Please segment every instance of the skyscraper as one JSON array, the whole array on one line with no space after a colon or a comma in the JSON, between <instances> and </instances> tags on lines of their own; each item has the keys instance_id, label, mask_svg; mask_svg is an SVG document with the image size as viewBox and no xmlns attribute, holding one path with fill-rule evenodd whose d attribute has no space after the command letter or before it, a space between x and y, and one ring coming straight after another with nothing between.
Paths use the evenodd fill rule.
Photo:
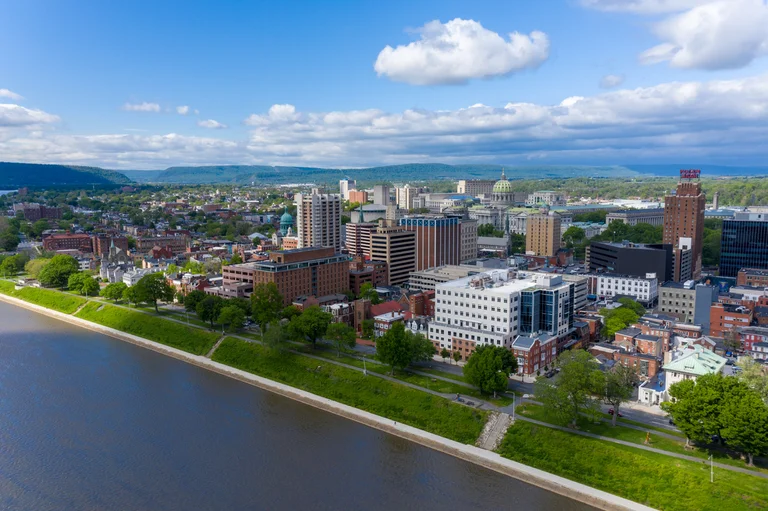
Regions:
<instances>
[{"instance_id":1,"label":"skyscraper","mask_svg":"<svg viewBox=\"0 0 768 511\"><path fill-rule=\"evenodd\" d=\"M561 216L555 212L541 213L528 216L526 230L526 252L541 256L554 256L557 252L561 245Z\"/></svg>"},{"instance_id":2,"label":"skyscraper","mask_svg":"<svg viewBox=\"0 0 768 511\"><path fill-rule=\"evenodd\" d=\"M298 248L315 247L334 247L337 252L342 249L341 224L341 197L336 194L321 194L317 189L313 189L311 194L295 194L295 201L297 212L296 222L297 226Z\"/></svg>"},{"instance_id":3,"label":"skyscraper","mask_svg":"<svg viewBox=\"0 0 768 511\"><path fill-rule=\"evenodd\" d=\"M665 197L663 243L679 248L681 238L690 238L693 268L693 279L700 278L702 267L702 249L704 218L704 213L706 205L706 199L699 180L700 170L680 170L680 177L675 195L669 195Z\"/></svg>"},{"instance_id":4,"label":"skyscraper","mask_svg":"<svg viewBox=\"0 0 768 511\"><path fill-rule=\"evenodd\" d=\"M415 271L415 258L416 234L390 222L384 221L379 221L379 226L370 235L370 256L372 261L383 261L387 263L387 281L389 285L397 285L405 283L409 278L411 272Z\"/></svg>"},{"instance_id":5,"label":"skyscraper","mask_svg":"<svg viewBox=\"0 0 768 511\"><path fill-rule=\"evenodd\" d=\"M390 189L389 185L374 185L374 205L387 205L391 204L390 193Z\"/></svg>"},{"instance_id":6,"label":"skyscraper","mask_svg":"<svg viewBox=\"0 0 768 511\"><path fill-rule=\"evenodd\" d=\"M720 275L727 277L736 277L739 271L744 268L768 269L768 215L761 213L735 213L734 219L724 219L721 238L721 250Z\"/></svg>"},{"instance_id":7,"label":"skyscraper","mask_svg":"<svg viewBox=\"0 0 768 511\"><path fill-rule=\"evenodd\" d=\"M460 219L455 217L446 217L435 215L419 215L402 218L399 224L409 231L414 231L416 235L416 270L418 271L442 265L458 265L461 261L461 230Z\"/></svg>"},{"instance_id":8,"label":"skyscraper","mask_svg":"<svg viewBox=\"0 0 768 511\"><path fill-rule=\"evenodd\" d=\"M345 177L345 178L339 181L340 194L343 200L349 200L349 191L356 189L356 181Z\"/></svg>"}]
</instances>

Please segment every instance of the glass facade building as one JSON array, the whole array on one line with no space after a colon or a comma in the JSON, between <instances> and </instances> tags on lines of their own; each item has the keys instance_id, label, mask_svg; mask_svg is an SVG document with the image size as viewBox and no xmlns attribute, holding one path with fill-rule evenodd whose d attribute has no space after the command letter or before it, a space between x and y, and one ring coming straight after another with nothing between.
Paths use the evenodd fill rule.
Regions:
<instances>
[{"instance_id":1,"label":"glass facade building","mask_svg":"<svg viewBox=\"0 0 768 511\"><path fill-rule=\"evenodd\" d=\"M722 225L720 275L726 277L736 277L740 269L747 268L768 269L768 214L758 213L737 213L733 219L725 219Z\"/></svg>"}]
</instances>

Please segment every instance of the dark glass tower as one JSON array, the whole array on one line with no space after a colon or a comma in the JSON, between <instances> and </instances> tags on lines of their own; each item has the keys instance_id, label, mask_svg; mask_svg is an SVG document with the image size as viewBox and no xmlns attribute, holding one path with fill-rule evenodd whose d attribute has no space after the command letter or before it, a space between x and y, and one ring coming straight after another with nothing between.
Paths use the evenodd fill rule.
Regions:
<instances>
[{"instance_id":1,"label":"dark glass tower","mask_svg":"<svg viewBox=\"0 0 768 511\"><path fill-rule=\"evenodd\" d=\"M746 268L768 269L768 215L761 213L737 213L733 219L727 219L723 221L721 249L720 276L736 277L739 269Z\"/></svg>"}]
</instances>

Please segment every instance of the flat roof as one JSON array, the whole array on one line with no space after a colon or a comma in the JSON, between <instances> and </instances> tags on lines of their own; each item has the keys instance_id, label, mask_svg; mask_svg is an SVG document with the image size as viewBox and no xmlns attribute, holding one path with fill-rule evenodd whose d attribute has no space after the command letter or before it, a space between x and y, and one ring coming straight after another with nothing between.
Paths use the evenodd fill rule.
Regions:
<instances>
[{"instance_id":1,"label":"flat roof","mask_svg":"<svg viewBox=\"0 0 768 511\"><path fill-rule=\"evenodd\" d=\"M552 279L556 280L560 275L533 275L522 279L514 278L514 271L511 275L508 269L502 270L491 270L444 283L437 285L442 288L463 289L472 289L481 290L481 288L472 288L471 283L476 280L484 278L489 279L482 290L490 290L507 294L518 293L525 290L533 288L540 288L544 289L551 288L543 283L544 279ZM565 286L571 285L560 280L561 281L550 287L554 289Z\"/></svg>"}]
</instances>

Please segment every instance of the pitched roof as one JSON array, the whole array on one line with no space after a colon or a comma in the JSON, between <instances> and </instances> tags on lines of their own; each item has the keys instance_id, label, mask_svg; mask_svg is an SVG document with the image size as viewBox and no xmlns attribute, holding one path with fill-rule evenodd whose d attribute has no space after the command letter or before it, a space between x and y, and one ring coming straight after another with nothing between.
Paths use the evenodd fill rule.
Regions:
<instances>
[{"instance_id":1,"label":"pitched roof","mask_svg":"<svg viewBox=\"0 0 768 511\"><path fill-rule=\"evenodd\" d=\"M678 358L663 366L664 371L679 372L700 376L720 372L726 363L726 359L704 348L700 345L689 345Z\"/></svg>"},{"instance_id":2,"label":"pitched roof","mask_svg":"<svg viewBox=\"0 0 768 511\"><path fill-rule=\"evenodd\" d=\"M371 306L371 312L372 316L376 316L393 312L401 312L403 309L402 305L397 301L389 301L374 305Z\"/></svg>"}]
</instances>

